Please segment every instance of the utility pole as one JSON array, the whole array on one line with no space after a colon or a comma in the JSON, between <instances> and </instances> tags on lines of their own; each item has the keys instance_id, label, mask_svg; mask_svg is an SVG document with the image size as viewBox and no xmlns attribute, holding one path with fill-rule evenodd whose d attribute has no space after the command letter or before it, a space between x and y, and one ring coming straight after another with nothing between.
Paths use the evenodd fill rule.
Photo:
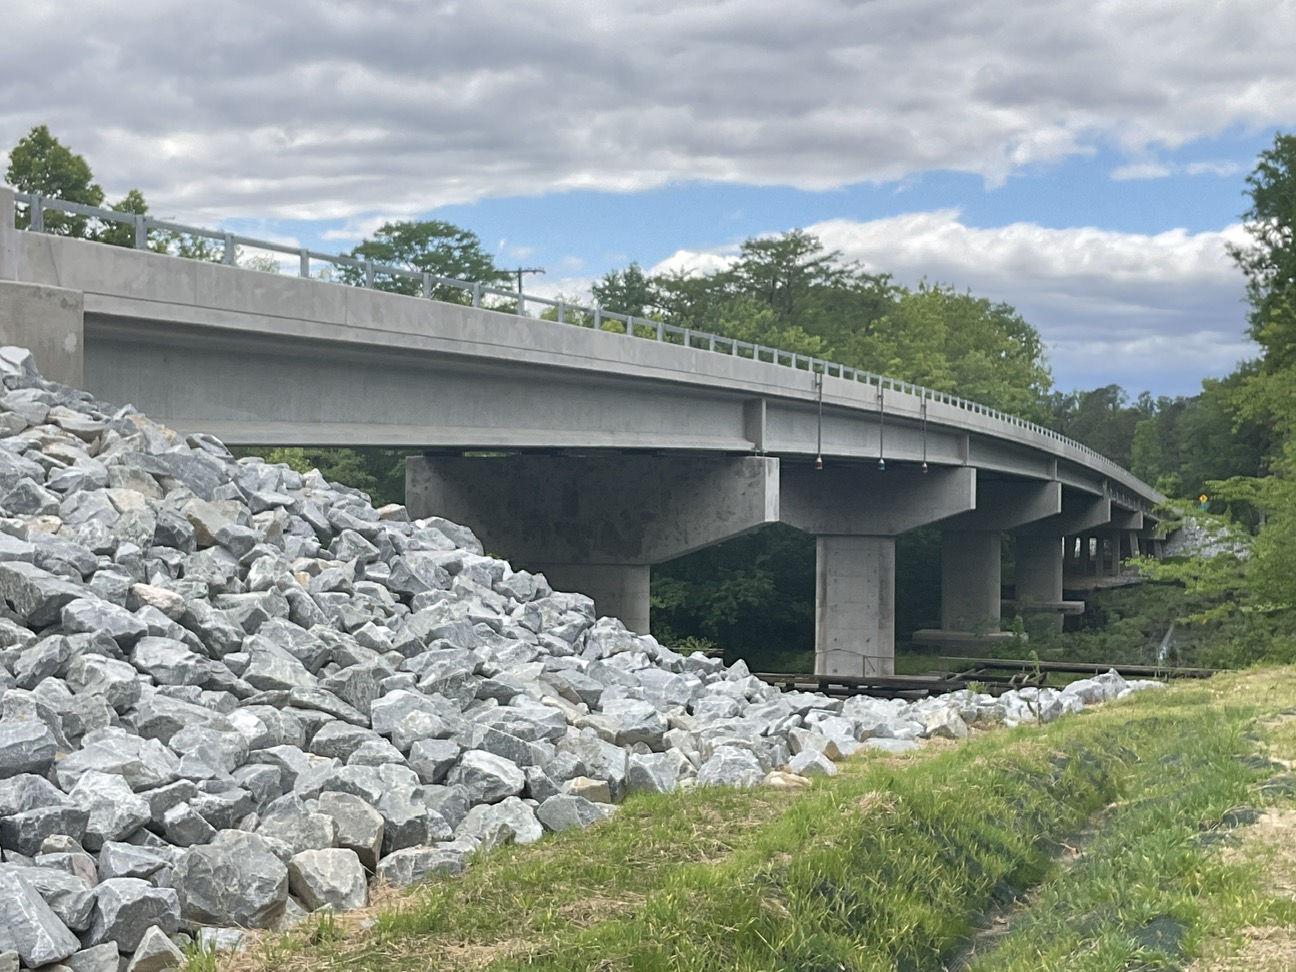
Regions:
<instances>
[{"instance_id":1,"label":"utility pole","mask_svg":"<svg viewBox=\"0 0 1296 972\"><path fill-rule=\"evenodd\" d=\"M546 272L544 268L534 267L517 267L519 268L503 269L500 272L516 275L517 287L517 293L521 296L523 288L523 274L543 274Z\"/></svg>"}]
</instances>

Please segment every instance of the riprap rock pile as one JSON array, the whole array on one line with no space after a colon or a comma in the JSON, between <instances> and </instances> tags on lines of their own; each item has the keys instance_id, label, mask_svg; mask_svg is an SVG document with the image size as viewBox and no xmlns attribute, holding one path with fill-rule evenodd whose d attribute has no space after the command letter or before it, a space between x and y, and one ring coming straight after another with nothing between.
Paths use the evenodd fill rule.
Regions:
<instances>
[{"instance_id":1,"label":"riprap rock pile","mask_svg":"<svg viewBox=\"0 0 1296 972\"><path fill-rule=\"evenodd\" d=\"M964 736L971 725L1043 719L1128 689L1114 674L1066 692L952 696L913 704L779 692L738 665L677 653L595 614L590 598L552 591L544 579L485 555L471 531L436 517L412 522L402 506L374 509L363 494L259 459L235 460L215 438L178 435L129 408L116 409L83 392L42 380L26 350L4 347L0 352L0 845L0 969L11 951L29 968L65 961L80 970L151 969L179 963L179 933L222 947L238 940L237 928L282 928L314 909L362 906L372 877L401 886L433 872L457 872L472 850L589 824L611 813L625 793L690 785L788 782L833 771L832 762L865 745L901 750L930 735Z\"/></svg>"}]
</instances>

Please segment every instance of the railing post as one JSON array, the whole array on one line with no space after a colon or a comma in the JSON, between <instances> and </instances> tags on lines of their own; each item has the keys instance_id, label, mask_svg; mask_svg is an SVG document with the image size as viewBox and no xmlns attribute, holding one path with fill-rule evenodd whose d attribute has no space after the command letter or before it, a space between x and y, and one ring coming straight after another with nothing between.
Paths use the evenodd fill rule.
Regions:
<instances>
[{"instance_id":1,"label":"railing post","mask_svg":"<svg viewBox=\"0 0 1296 972\"><path fill-rule=\"evenodd\" d=\"M516 310L517 316L525 316L525 296L523 292L519 290L517 300L517 308Z\"/></svg>"},{"instance_id":2,"label":"railing post","mask_svg":"<svg viewBox=\"0 0 1296 972\"><path fill-rule=\"evenodd\" d=\"M477 308L481 307L482 290L482 286L480 282L474 282L472 289L472 307Z\"/></svg>"},{"instance_id":3,"label":"railing post","mask_svg":"<svg viewBox=\"0 0 1296 972\"><path fill-rule=\"evenodd\" d=\"M233 234L227 232L224 236L224 250L222 258L222 262L227 265L232 266L236 265L236 249Z\"/></svg>"},{"instance_id":4,"label":"railing post","mask_svg":"<svg viewBox=\"0 0 1296 972\"><path fill-rule=\"evenodd\" d=\"M375 277L373 264L371 260L366 260L364 264L365 280L365 286L372 289L374 285L374 281Z\"/></svg>"},{"instance_id":5,"label":"railing post","mask_svg":"<svg viewBox=\"0 0 1296 972\"><path fill-rule=\"evenodd\" d=\"M302 249L299 254L299 276L303 278L310 278L310 259L308 250Z\"/></svg>"},{"instance_id":6,"label":"railing post","mask_svg":"<svg viewBox=\"0 0 1296 972\"><path fill-rule=\"evenodd\" d=\"M45 232L44 218L43 195L37 191L30 194L31 200L29 207L29 224L31 229L37 232Z\"/></svg>"},{"instance_id":7,"label":"railing post","mask_svg":"<svg viewBox=\"0 0 1296 972\"><path fill-rule=\"evenodd\" d=\"M431 299L431 273L425 271L422 275L422 296L426 299Z\"/></svg>"},{"instance_id":8,"label":"railing post","mask_svg":"<svg viewBox=\"0 0 1296 972\"><path fill-rule=\"evenodd\" d=\"M595 330L601 330L602 324L602 313L601 308L597 307L594 310L593 326Z\"/></svg>"},{"instance_id":9,"label":"railing post","mask_svg":"<svg viewBox=\"0 0 1296 972\"><path fill-rule=\"evenodd\" d=\"M148 248L148 236L146 222L146 217L142 214L136 214L134 217L134 247L138 250L144 250Z\"/></svg>"},{"instance_id":10,"label":"railing post","mask_svg":"<svg viewBox=\"0 0 1296 972\"><path fill-rule=\"evenodd\" d=\"M557 323L566 323L565 316L565 302L560 299L557 305Z\"/></svg>"}]
</instances>

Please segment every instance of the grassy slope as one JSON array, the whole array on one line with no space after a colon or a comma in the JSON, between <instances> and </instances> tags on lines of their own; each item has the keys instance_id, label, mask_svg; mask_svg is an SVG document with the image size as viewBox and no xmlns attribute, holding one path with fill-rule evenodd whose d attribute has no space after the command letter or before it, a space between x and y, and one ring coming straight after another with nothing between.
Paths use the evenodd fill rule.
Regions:
<instances>
[{"instance_id":1,"label":"grassy slope","mask_svg":"<svg viewBox=\"0 0 1296 972\"><path fill-rule=\"evenodd\" d=\"M1212 833L1230 819L1229 810L1257 799L1256 783L1275 772L1261 761L1239 759L1259 745L1246 734L1264 728L1259 720L1296 701L1296 670L1234 676L1152 692L1045 726L980 734L958 745L933 745L907 758L869 756L847 763L839 775L801 791L715 789L628 801L615 819L591 829L489 854L460 878L436 880L363 916L311 922L303 931L234 960L238 967L366 970L432 969L937 970L951 963L973 969L1171 969L1200 948L1207 929L1217 938L1243 926L1296 920L1296 906L1263 893L1255 863L1222 860ZM1006 934L982 935L1001 915L1011 917ZM1099 831L1075 849L1082 833L1096 821Z\"/></svg>"}]
</instances>

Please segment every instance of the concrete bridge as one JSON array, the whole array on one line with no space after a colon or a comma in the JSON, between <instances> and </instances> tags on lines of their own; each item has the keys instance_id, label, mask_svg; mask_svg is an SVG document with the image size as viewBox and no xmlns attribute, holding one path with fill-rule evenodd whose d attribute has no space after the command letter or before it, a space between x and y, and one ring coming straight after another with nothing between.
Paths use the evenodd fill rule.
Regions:
<instances>
[{"instance_id":1,"label":"concrete bridge","mask_svg":"<svg viewBox=\"0 0 1296 972\"><path fill-rule=\"evenodd\" d=\"M936 523L942 531L942 626L920 636L935 643L996 638L1001 619L1000 552L1003 533L1016 537L1016 597L1009 607L1060 613L1078 607L1062 598L1064 568L1112 574L1129 553L1152 550L1158 493L1096 452L1046 429L953 396L818 360L619 315L630 333L613 333L507 313L15 229L13 192L0 187L0 342L28 345L47 376L86 388L104 400L133 403L179 431L208 431L236 444L387 445L424 450L407 461L407 504L414 515L438 514L470 525L490 550L546 574L557 587L589 592L600 610L646 632L650 567L773 522L785 522L817 537L816 666L821 674L887 674L893 670L895 537L916 527ZM21 196L21 201L135 223L141 245L155 222ZM230 260L240 242L284 251L272 244L211 233ZM292 250L305 271L324 255Z\"/></svg>"}]
</instances>

